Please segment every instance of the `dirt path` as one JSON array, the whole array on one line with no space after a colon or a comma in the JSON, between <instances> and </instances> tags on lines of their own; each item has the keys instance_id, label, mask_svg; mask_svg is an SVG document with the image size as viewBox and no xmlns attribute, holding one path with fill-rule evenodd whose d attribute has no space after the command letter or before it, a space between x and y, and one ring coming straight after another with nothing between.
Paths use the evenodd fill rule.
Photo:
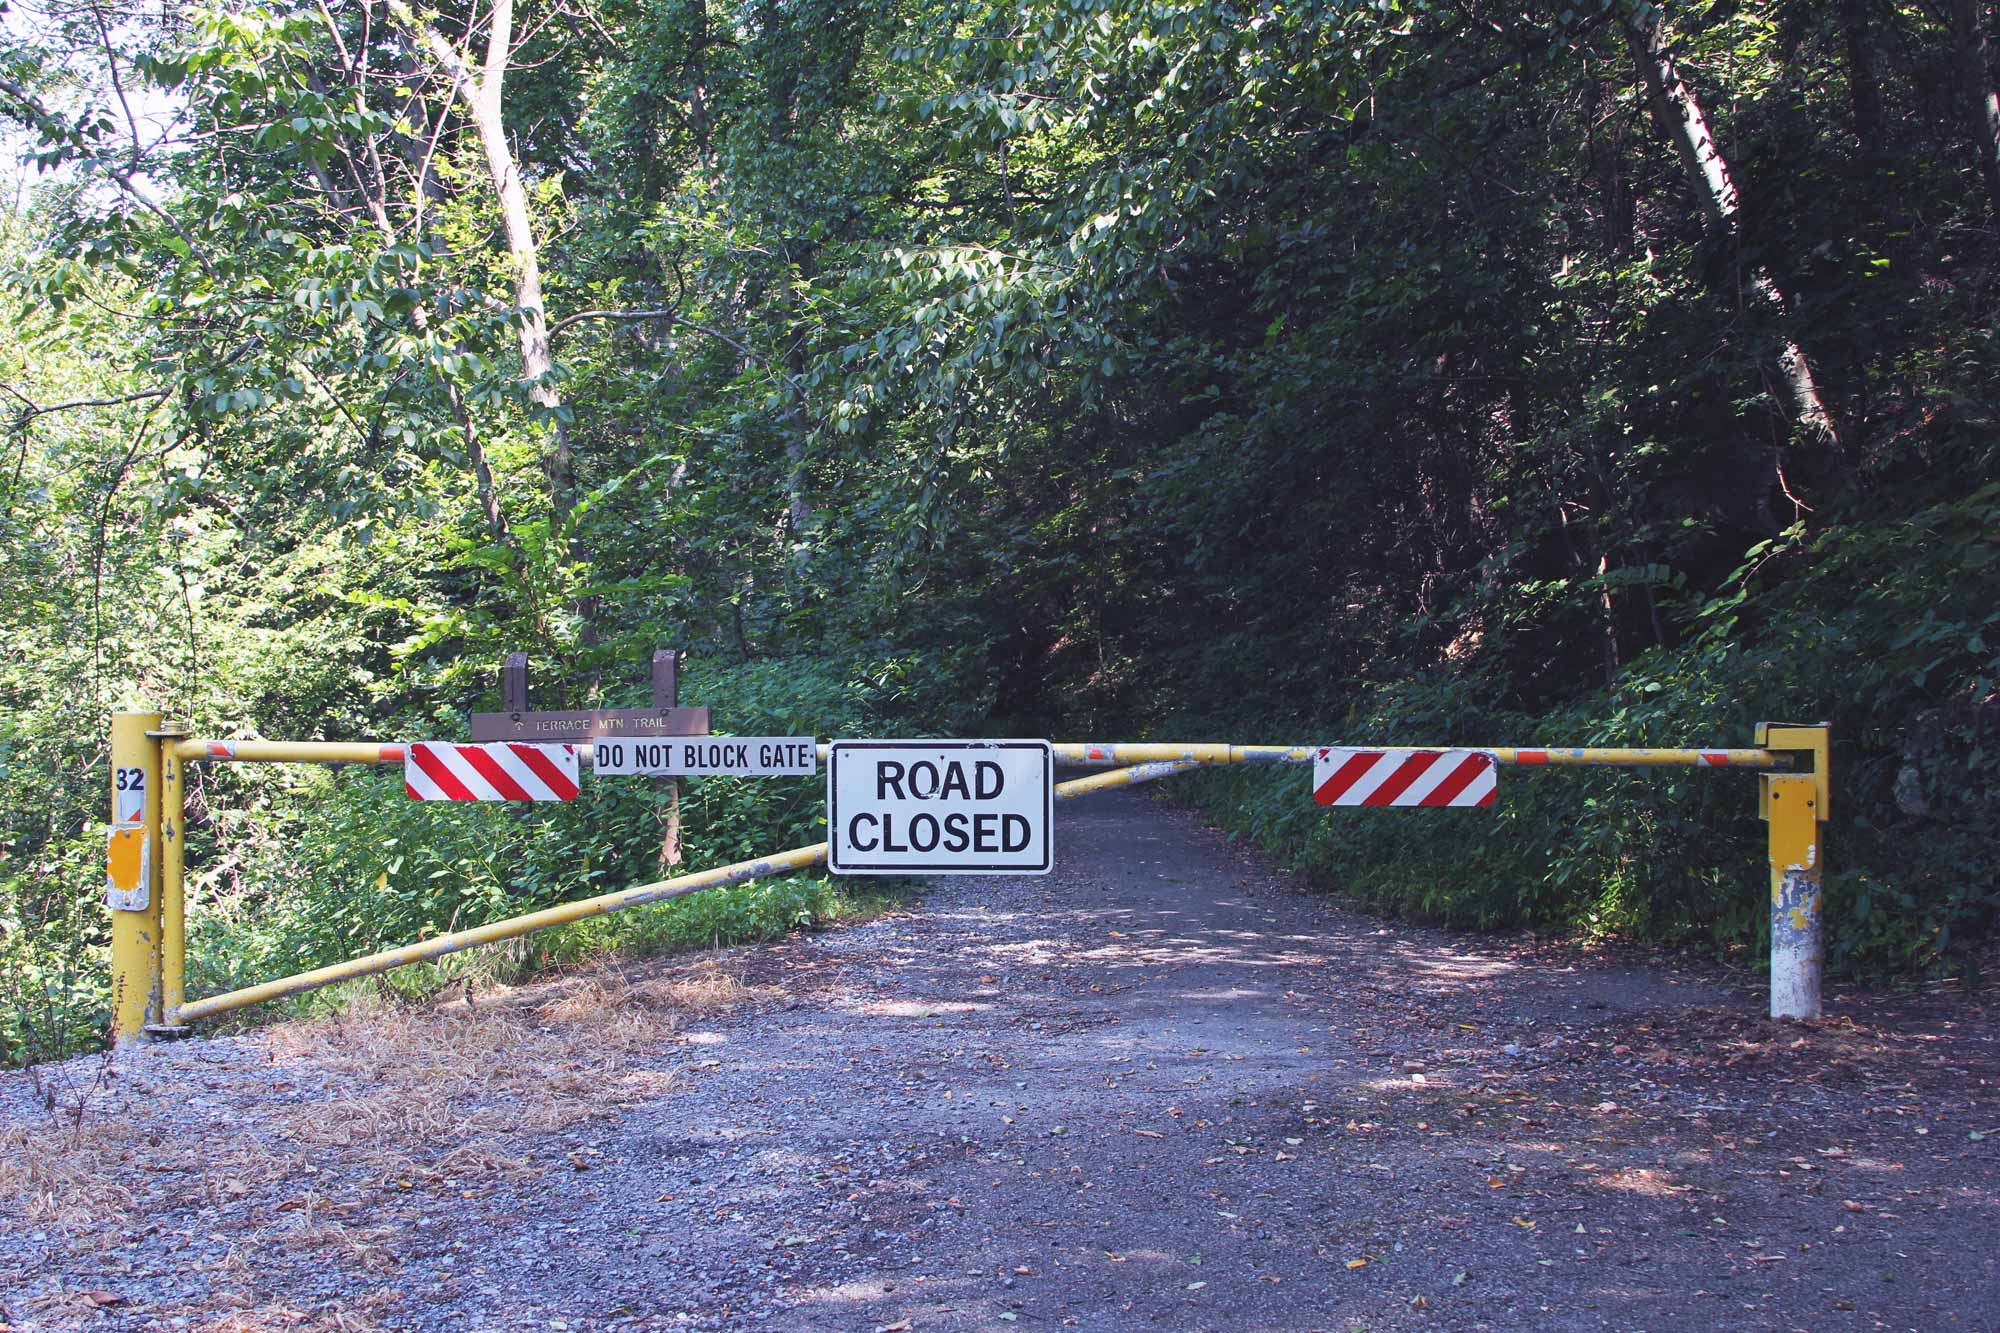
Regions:
<instances>
[{"instance_id":1,"label":"dirt path","mask_svg":"<svg viewBox=\"0 0 2000 1333\"><path fill-rule=\"evenodd\" d=\"M1183 813L1127 793L1064 806L1053 877L940 881L911 914L738 955L737 977L765 997L660 1035L622 1026L616 1057L589 1070L570 1122L534 1096L541 1079L574 1076L574 1045L454 1104L464 1130L412 1124L397 1163L295 1151L301 1100L339 1115L346 1089L320 1054L275 1052L263 1037L177 1047L136 1061L116 1100L119 1115L222 1118L233 1143L262 1142L283 1168L147 1189L125 1227L93 1249L57 1222L0 1217L0 1320L19 1328L239 1328L962 1330L1033 1328L1226 1330L2000 1328L2000 1022L1976 999L1840 1002L1826 1023L1782 1028L1757 1019L1759 996L1727 990L1712 977L1546 950L1538 957L1442 933L1390 928L1303 894ZM343 1246L294 1244L302 1214L330 1214ZM507 1123L509 1108L534 1104L541 1128Z\"/></svg>"}]
</instances>

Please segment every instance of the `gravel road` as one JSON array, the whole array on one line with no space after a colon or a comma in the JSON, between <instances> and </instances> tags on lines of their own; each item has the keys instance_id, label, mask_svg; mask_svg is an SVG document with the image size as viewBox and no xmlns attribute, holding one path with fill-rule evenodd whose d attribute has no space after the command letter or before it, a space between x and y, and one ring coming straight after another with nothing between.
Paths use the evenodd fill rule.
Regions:
<instances>
[{"instance_id":1,"label":"gravel road","mask_svg":"<svg viewBox=\"0 0 2000 1333\"><path fill-rule=\"evenodd\" d=\"M1122 792L1063 806L1051 877L937 880L907 913L728 956L750 1000L625 1043L587 1074L591 1090L622 1089L610 1107L508 1124L545 1072L521 1055L513 1090L458 1101L443 1129L414 1123L395 1165L297 1147L301 1106L338 1117L356 1089L271 1033L152 1049L125 1060L96 1115L159 1137L205 1125L221 1146L169 1177L128 1166L116 1223L89 1224L48 1205L0 1217L0 1328L560 1330L1195 1330L2000 1328L2000 1022L1980 997L1837 998L1827 1021L1781 1027L1759 1018L1761 996L1703 968L1390 926L1306 893L1181 810ZM43 1116L24 1077L0 1075L0 1126Z\"/></svg>"}]
</instances>

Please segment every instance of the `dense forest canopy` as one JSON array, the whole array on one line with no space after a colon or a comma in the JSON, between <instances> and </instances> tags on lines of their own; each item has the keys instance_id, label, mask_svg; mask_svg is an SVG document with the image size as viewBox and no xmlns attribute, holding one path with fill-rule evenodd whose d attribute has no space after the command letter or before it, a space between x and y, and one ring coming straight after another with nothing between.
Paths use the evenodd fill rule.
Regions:
<instances>
[{"instance_id":1,"label":"dense forest canopy","mask_svg":"<svg viewBox=\"0 0 2000 1333\"><path fill-rule=\"evenodd\" d=\"M1555 0L1345 3L495 0L434 10L398 0L155 5L118 0L14 0L0 51L0 110L24 159L3 237L0 514L0 972L70 1040L96 1022L103 744L108 711L149 699L206 735L458 737L506 651L531 651L542 703L629 702L655 645L694 652L684 693L731 731L881 729L1311 741L1747 744L1754 719L1831 720L1844 808L1829 851L1834 965L1861 975L1965 965L1996 907L2000 490L1994 464L2000 117L1990 11L1980 0ZM229 981L574 894L650 868L665 797L632 784L554 814L414 810L369 774L206 774L193 827L201 982ZM1456 923L1576 926L1740 947L1765 928L1753 793L1707 775L1509 783L1500 815L1329 820L1294 776L1232 775L1196 789L1221 817L1351 893ZM813 793L716 782L695 787L683 816L696 861L812 829Z\"/></svg>"}]
</instances>

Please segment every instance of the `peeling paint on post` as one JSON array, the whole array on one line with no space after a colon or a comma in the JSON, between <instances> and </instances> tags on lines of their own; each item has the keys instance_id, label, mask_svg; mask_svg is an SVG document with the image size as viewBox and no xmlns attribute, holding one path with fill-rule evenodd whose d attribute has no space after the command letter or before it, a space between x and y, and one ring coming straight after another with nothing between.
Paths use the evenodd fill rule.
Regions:
<instances>
[{"instance_id":1,"label":"peeling paint on post","mask_svg":"<svg viewBox=\"0 0 2000 1333\"><path fill-rule=\"evenodd\" d=\"M1764 785L1762 807L1768 826L1771 899L1771 955L1770 1014L1777 1019L1809 1019L1821 1016L1821 977L1823 962L1821 888L1823 865L1820 854L1819 803L1815 776L1766 774L1761 779Z\"/></svg>"}]
</instances>

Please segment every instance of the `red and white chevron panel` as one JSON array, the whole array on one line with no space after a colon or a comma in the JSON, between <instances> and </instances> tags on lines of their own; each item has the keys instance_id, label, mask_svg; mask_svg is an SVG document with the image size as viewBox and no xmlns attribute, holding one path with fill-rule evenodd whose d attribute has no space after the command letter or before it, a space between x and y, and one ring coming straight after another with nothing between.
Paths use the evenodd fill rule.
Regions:
<instances>
[{"instance_id":1,"label":"red and white chevron panel","mask_svg":"<svg viewBox=\"0 0 2000 1333\"><path fill-rule=\"evenodd\" d=\"M408 745L404 755L406 792L412 799L426 801L574 801L579 791L579 753L575 745L504 742L473 744L420 742Z\"/></svg>"},{"instance_id":2,"label":"red and white chevron panel","mask_svg":"<svg viewBox=\"0 0 2000 1333\"><path fill-rule=\"evenodd\" d=\"M1330 806L1467 808L1490 807L1495 803L1497 787L1496 764L1490 753L1470 750L1373 750L1361 748L1327 747L1316 750L1314 766L1314 793L1317 803Z\"/></svg>"}]
</instances>

